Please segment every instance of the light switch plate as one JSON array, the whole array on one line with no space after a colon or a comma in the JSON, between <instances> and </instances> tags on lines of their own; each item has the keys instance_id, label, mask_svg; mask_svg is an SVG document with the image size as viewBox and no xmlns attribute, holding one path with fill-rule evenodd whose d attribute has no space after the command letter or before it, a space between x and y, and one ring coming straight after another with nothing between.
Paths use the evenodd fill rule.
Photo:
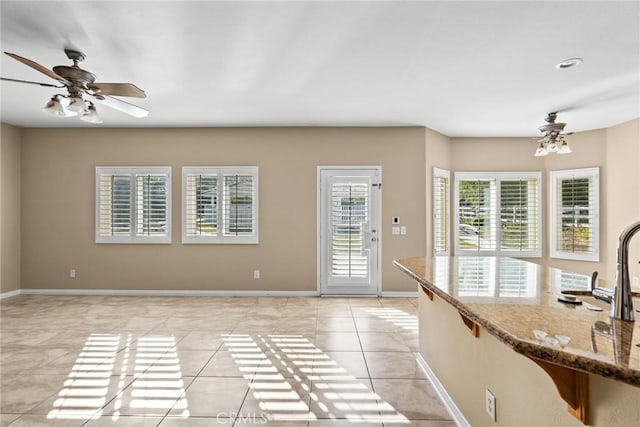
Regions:
<instances>
[{"instance_id":1,"label":"light switch plate","mask_svg":"<svg viewBox=\"0 0 640 427\"><path fill-rule=\"evenodd\" d=\"M396 226L393 226L392 229L392 235L400 235L400 227Z\"/></svg>"},{"instance_id":2,"label":"light switch plate","mask_svg":"<svg viewBox=\"0 0 640 427\"><path fill-rule=\"evenodd\" d=\"M406 235L407 231L406 226L401 226L400 229L400 234L402 235Z\"/></svg>"}]
</instances>

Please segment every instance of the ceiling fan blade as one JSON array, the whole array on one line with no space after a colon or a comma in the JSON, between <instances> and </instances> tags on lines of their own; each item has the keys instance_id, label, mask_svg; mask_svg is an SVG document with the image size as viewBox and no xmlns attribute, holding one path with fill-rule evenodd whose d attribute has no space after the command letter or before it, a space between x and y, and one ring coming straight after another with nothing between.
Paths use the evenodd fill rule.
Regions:
<instances>
[{"instance_id":1,"label":"ceiling fan blade","mask_svg":"<svg viewBox=\"0 0 640 427\"><path fill-rule=\"evenodd\" d=\"M100 103L122 112L139 118L147 117L149 113L148 111L142 108L113 97L97 94L95 95L88 92L86 93L94 100Z\"/></svg>"},{"instance_id":2,"label":"ceiling fan blade","mask_svg":"<svg viewBox=\"0 0 640 427\"><path fill-rule=\"evenodd\" d=\"M62 88L66 87L63 85L57 85L46 83L36 82L17 79L15 79L0 77L0 81L1 80L20 83L32 84L47 87Z\"/></svg>"},{"instance_id":3,"label":"ceiling fan blade","mask_svg":"<svg viewBox=\"0 0 640 427\"><path fill-rule=\"evenodd\" d=\"M39 64L33 61L15 54L7 52L4 52L5 54L42 73L66 85L70 85L71 83L65 79L54 72Z\"/></svg>"},{"instance_id":4,"label":"ceiling fan blade","mask_svg":"<svg viewBox=\"0 0 640 427\"><path fill-rule=\"evenodd\" d=\"M143 90L132 84L128 83L91 83L87 84L87 88L94 90L98 94L102 95L121 96L141 98L146 98L146 94Z\"/></svg>"}]
</instances>

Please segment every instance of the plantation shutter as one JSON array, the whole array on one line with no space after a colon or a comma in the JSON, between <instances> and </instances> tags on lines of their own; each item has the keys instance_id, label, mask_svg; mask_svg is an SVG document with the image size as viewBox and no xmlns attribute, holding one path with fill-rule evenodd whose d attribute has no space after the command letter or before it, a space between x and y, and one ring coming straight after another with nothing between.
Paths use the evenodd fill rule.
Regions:
<instances>
[{"instance_id":1,"label":"plantation shutter","mask_svg":"<svg viewBox=\"0 0 640 427\"><path fill-rule=\"evenodd\" d=\"M434 254L449 254L450 250L450 171L441 169L434 168L433 173L433 204L432 208L433 214L433 248Z\"/></svg>"},{"instance_id":2,"label":"plantation shutter","mask_svg":"<svg viewBox=\"0 0 640 427\"><path fill-rule=\"evenodd\" d=\"M106 174L101 174L99 177L98 207L99 215L99 236L129 236L131 233L132 220L131 179L130 175Z\"/></svg>"},{"instance_id":3,"label":"plantation shutter","mask_svg":"<svg viewBox=\"0 0 640 427\"><path fill-rule=\"evenodd\" d=\"M167 225L167 176L162 174L136 174L136 201L137 223L136 236L162 236L168 234Z\"/></svg>"},{"instance_id":4,"label":"plantation shutter","mask_svg":"<svg viewBox=\"0 0 640 427\"><path fill-rule=\"evenodd\" d=\"M368 254L364 249L365 229L369 220L367 216L369 199L369 183L346 182L332 184L330 189L331 205L331 273L332 277L368 277Z\"/></svg>"},{"instance_id":5,"label":"plantation shutter","mask_svg":"<svg viewBox=\"0 0 640 427\"><path fill-rule=\"evenodd\" d=\"M128 167L97 167L96 172L96 243L170 243L170 181L171 167L132 168Z\"/></svg>"},{"instance_id":6,"label":"plantation shutter","mask_svg":"<svg viewBox=\"0 0 640 427\"><path fill-rule=\"evenodd\" d=\"M235 174L231 175L224 175L224 197L223 201L224 211L224 215L223 219L225 236L252 236L254 228L254 204L253 200L254 192L254 180L252 175L242 175Z\"/></svg>"},{"instance_id":7,"label":"plantation shutter","mask_svg":"<svg viewBox=\"0 0 640 427\"><path fill-rule=\"evenodd\" d=\"M465 251L496 251L496 212L497 206L496 179L476 179L474 180L458 180L458 222L459 226L458 233L458 247Z\"/></svg>"},{"instance_id":8,"label":"plantation shutter","mask_svg":"<svg viewBox=\"0 0 640 427\"><path fill-rule=\"evenodd\" d=\"M541 257L540 182L541 172L460 172L455 174L455 199L456 213L455 217L456 247L456 254L473 254L530 257Z\"/></svg>"},{"instance_id":9,"label":"plantation shutter","mask_svg":"<svg viewBox=\"0 0 640 427\"><path fill-rule=\"evenodd\" d=\"M182 167L183 198L182 202L183 216L182 243L217 243L254 244L258 243L258 167L241 166L239 167Z\"/></svg>"},{"instance_id":10,"label":"plantation shutter","mask_svg":"<svg viewBox=\"0 0 640 427\"><path fill-rule=\"evenodd\" d=\"M598 180L600 171L596 168L552 172L552 192L551 257L594 261L598 261L598 231L599 187Z\"/></svg>"},{"instance_id":11,"label":"plantation shutter","mask_svg":"<svg viewBox=\"0 0 640 427\"><path fill-rule=\"evenodd\" d=\"M214 174L186 174L186 184L184 197L186 206L184 214L185 216L185 232L189 237L206 235L213 236L218 235L218 176Z\"/></svg>"},{"instance_id":12,"label":"plantation shutter","mask_svg":"<svg viewBox=\"0 0 640 427\"><path fill-rule=\"evenodd\" d=\"M500 181L500 239L501 249L523 251L535 251L539 246L538 238L539 234L538 180L533 179L504 179Z\"/></svg>"}]
</instances>

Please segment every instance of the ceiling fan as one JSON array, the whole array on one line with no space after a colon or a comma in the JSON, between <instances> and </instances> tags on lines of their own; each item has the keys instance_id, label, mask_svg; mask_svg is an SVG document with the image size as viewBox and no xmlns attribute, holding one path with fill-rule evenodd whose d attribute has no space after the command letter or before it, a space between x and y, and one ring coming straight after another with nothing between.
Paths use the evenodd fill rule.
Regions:
<instances>
[{"instance_id":1,"label":"ceiling fan","mask_svg":"<svg viewBox=\"0 0 640 427\"><path fill-rule=\"evenodd\" d=\"M565 123L556 122L557 112L552 112L545 117L546 124L539 127L539 129L543 135L542 139L538 139L539 145L534 155L536 157L546 156L550 153L563 154L567 154L572 152L564 137L573 134L573 132L567 133L562 133L567 124Z\"/></svg>"},{"instance_id":2,"label":"ceiling fan","mask_svg":"<svg viewBox=\"0 0 640 427\"><path fill-rule=\"evenodd\" d=\"M47 87L66 88L68 94L55 94L43 108L44 112L61 117L75 116L79 114L82 120L92 123L102 123L102 120L98 117L94 101L135 117L141 118L148 116L148 111L140 107L113 97L118 96L141 98L147 97L144 91L130 83L97 83L95 75L88 71L82 69L77 65L87 57L81 52L77 50L66 48L65 53L69 59L74 62L72 66L62 65L54 66L51 70L31 60L9 52L3 53L59 82L61 85L50 84L2 77L1 80L38 85Z\"/></svg>"}]
</instances>

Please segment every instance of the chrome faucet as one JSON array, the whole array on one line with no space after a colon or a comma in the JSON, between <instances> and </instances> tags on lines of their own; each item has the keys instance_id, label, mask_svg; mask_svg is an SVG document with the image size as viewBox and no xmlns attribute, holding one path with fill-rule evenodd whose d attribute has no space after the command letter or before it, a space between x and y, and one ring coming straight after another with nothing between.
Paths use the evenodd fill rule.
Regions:
<instances>
[{"instance_id":1,"label":"chrome faucet","mask_svg":"<svg viewBox=\"0 0 640 427\"><path fill-rule=\"evenodd\" d=\"M613 299L611 305L610 317L632 322L635 321L630 279L628 264L628 256L630 240L640 229L640 221L631 225L620 234L618 243L616 277Z\"/></svg>"}]
</instances>

